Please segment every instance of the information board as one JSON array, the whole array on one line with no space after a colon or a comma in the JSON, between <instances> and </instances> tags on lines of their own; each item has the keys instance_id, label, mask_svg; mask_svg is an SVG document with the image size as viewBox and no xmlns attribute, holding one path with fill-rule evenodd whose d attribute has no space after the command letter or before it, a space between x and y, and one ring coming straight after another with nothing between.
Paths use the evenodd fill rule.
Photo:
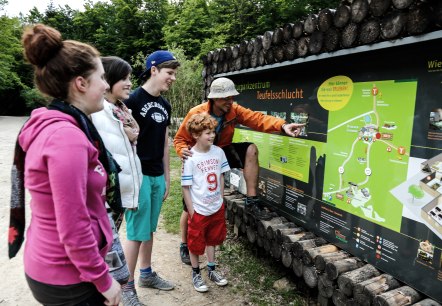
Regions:
<instances>
[{"instance_id":1,"label":"information board","mask_svg":"<svg viewBox=\"0 0 442 306\"><path fill-rule=\"evenodd\" d=\"M234 142L251 141L259 147L260 176L258 185L261 198L281 214L404 282L442 303L442 300L442 121L442 32L436 32L426 37L400 40L380 47L362 47L327 55L296 60L288 64L279 64L227 74L235 83L240 94L236 97L237 103L256 111L282 118L289 122L306 123L299 138L253 131L243 126L237 126L234 137Z\"/></svg>"}]
</instances>

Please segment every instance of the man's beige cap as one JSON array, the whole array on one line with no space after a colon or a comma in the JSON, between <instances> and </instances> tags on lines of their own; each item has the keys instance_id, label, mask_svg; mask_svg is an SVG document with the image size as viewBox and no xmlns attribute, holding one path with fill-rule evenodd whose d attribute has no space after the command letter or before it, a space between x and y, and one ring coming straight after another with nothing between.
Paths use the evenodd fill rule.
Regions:
<instances>
[{"instance_id":1,"label":"man's beige cap","mask_svg":"<svg viewBox=\"0 0 442 306\"><path fill-rule=\"evenodd\" d=\"M215 79L212 83L210 88L210 92L208 96L209 99L216 98L225 98L227 97L239 95L239 92L236 90L235 85L231 80L227 78L221 77L222 78Z\"/></svg>"}]
</instances>

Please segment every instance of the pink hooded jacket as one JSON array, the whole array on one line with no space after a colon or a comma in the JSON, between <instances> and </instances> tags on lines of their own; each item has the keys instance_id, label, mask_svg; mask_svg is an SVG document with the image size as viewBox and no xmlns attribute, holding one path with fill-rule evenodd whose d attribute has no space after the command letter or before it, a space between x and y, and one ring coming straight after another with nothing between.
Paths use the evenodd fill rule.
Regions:
<instances>
[{"instance_id":1,"label":"pink hooded jacket","mask_svg":"<svg viewBox=\"0 0 442 306\"><path fill-rule=\"evenodd\" d=\"M112 281L104 258L112 242L112 233L105 207L105 191L107 179L106 173L98 159L98 152L80 128L74 118L62 112L41 108L33 111L30 119L23 128L19 136L19 142L26 154L25 165L25 187L30 191L32 218L26 236L24 255L25 272L31 278L42 283L54 285L68 285L83 282L92 282L101 293L110 288Z\"/></svg>"}]
</instances>

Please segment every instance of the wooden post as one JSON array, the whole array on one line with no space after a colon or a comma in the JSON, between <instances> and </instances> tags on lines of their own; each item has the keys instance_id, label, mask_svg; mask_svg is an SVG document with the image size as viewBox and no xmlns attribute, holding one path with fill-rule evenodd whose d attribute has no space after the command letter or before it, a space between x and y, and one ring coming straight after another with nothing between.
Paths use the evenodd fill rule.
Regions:
<instances>
[{"instance_id":1,"label":"wooden post","mask_svg":"<svg viewBox=\"0 0 442 306\"><path fill-rule=\"evenodd\" d=\"M297 39L301 37L303 35L304 31L304 22L302 21L298 21L293 24L293 32L292 34L293 38Z\"/></svg>"},{"instance_id":2,"label":"wooden post","mask_svg":"<svg viewBox=\"0 0 442 306\"><path fill-rule=\"evenodd\" d=\"M291 253L292 244L290 243L283 243L281 247L281 261L284 267L289 268L291 267L293 259L292 252Z\"/></svg>"},{"instance_id":3,"label":"wooden post","mask_svg":"<svg viewBox=\"0 0 442 306\"><path fill-rule=\"evenodd\" d=\"M317 238L294 242L293 246L292 251L295 257L300 258L301 258L304 251L304 250L320 246L327 244L326 240L320 237Z\"/></svg>"},{"instance_id":4,"label":"wooden post","mask_svg":"<svg viewBox=\"0 0 442 306\"><path fill-rule=\"evenodd\" d=\"M321 274L318 278L318 290L319 294L330 299L333 295L334 290L337 288L337 282L333 280L330 280L325 274Z\"/></svg>"},{"instance_id":5,"label":"wooden post","mask_svg":"<svg viewBox=\"0 0 442 306\"><path fill-rule=\"evenodd\" d=\"M339 251L337 252L319 254L315 257L315 261L314 263L316 267L319 271L324 271L327 263L329 262L333 262L339 260L350 257L350 254L344 251Z\"/></svg>"},{"instance_id":6,"label":"wooden post","mask_svg":"<svg viewBox=\"0 0 442 306\"><path fill-rule=\"evenodd\" d=\"M304 22L304 32L308 34L312 34L314 31L318 29L318 15L311 13L313 14L309 14Z\"/></svg>"},{"instance_id":7,"label":"wooden post","mask_svg":"<svg viewBox=\"0 0 442 306\"><path fill-rule=\"evenodd\" d=\"M326 245L321 246L305 250L303 253L302 257L304 265L313 265L314 263L315 258L320 254L330 253L339 251L338 250L338 248L334 245L330 244L326 244Z\"/></svg>"},{"instance_id":8,"label":"wooden post","mask_svg":"<svg viewBox=\"0 0 442 306\"><path fill-rule=\"evenodd\" d=\"M341 46L344 48L348 48L353 46L356 44L356 40L358 35L358 24L352 22L345 26L341 34Z\"/></svg>"},{"instance_id":9,"label":"wooden post","mask_svg":"<svg viewBox=\"0 0 442 306\"><path fill-rule=\"evenodd\" d=\"M368 0L354 0L351 5L351 21L355 23L360 23L368 15L369 9L369 5Z\"/></svg>"},{"instance_id":10,"label":"wooden post","mask_svg":"<svg viewBox=\"0 0 442 306\"><path fill-rule=\"evenodd\" d=\"M301 259L302 258L294 257L292 261L292 269L295 275L299 277L302 277L303 273L303 270L304 266Z\"/></svg>"},{"instance_id":11,"label":"wooden post","mask_svg":"<svg viewBox=\"0 0 442 306\"><path fill-rule=\"evenodd\" d=\"M347 25L350 20L351 16L351 10L349 6L345 4L340 4L342 5L339 5L334 15L333 21L336 28L342 28Z\"/></svg>"},{"instance_id":12,"label":"wooden post","mask_svg":"<svg viewBox=\"0 0 442 306\"><path fill-rule=\"evenodd\" d=\"M339 288L345 295L350 296L352 295L354 285L375 276L379 276L380 272L373 266L369 264L352 271L346 272L340 275L337 282Z\"/></svg>"},{"instance_id":13,"label":"wooden post","mask_svg":"<svg viewBox=\"0 0 442 306\"><path fill-rule=\"evenodd\" d=\"M395 38L399 36L404 31L407 17L406 14L400 11L394 11L382 19L381 24L381 36L382 38L387 40Z\"/></svg>"},{"instance_id":14,"label":"wooden post","mask_svg":"<svg viewBox=\"0 0 442 306\"><path fill-rule=\"evenodd\" d=\"M373 18L372 18L365 21L361 24L359 36L359 40L361 44L369 44L374 42L379 38L380 34L380 24L378 20Z\"/></svg>"},{"instance_id":15,"label":"wooden post","mask_svg":"<svg viewBox=\"0 0 442 306\"><path fill-rule=\"evenodd\" d=\"M353 295L356 301L363 306L367 306L371 305L376 295L383 293L389 290L395 289L400 287L400 283L392 276L388 274L382 274L382 275L366 280L354 286Z\"/></svg>"},{"instance_id":16,"label":"wooden post","mask_svg":"<svg viewBox=\"0 0 442 306\"><path fill-rule=\"evenodd\" d=\"M379 17L385 14L389 8L391 4L391 0L371 0L369 7L371 14L375 17Z\"/></svg>"},{"instance_id":17,"label":"wooden post","mask_svg":"<svg viewBox=\"0 0 442 306\"><path fill-rule=\"evenodd\" d=\"M308 287L312 288L316 288L318 285L318 274L316 269L314 266L310 266L304 265L303 270L303 278L306 283Z\"/></svg>"},{"instance_id":18,"label":"wooden post","mask_svg":"<svg viewBox=\"0 0 442 306\"><path fill-rule=\"evenodd\" d=\"M334 280L338 278L342 273L354 270L359 268L363 266L364 265L358 258L352 257L354 258L347 258L326 264L325 272L330 280Z\"/></svg>"},{"instance_id":19,"label":"wooden post","mask_svg":"<svg viewBox=\"0 0 442 306\"><path fill-rule=\"evenodd\" d=\"M319 12L318 17L318 27L321 32L326 32L329 28L333 26L333 19L335 11L336 10L327 9L323 9Z\"/></svg>"},{"instance_id":20,"label":"wooden post","mask_svg":"<svg viewBox=\"0 0 442 306\"><path fill-rule=\"evenodd\" d=\"M388 291L379 295L375 296L373 305L380 306L394 306L409 305L417 302L421 300L422 296L414 289L408 286L402 286L402 287Z\"/></svg>"}]
</instances>

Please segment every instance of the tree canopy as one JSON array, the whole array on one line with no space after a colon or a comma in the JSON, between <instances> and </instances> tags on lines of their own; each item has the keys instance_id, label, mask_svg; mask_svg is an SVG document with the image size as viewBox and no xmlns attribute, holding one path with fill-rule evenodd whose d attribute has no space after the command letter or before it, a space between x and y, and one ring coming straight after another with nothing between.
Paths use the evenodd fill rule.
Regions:
<instances>
[{"instance_id":1,"label":"tree canopy","mask_svg":"<svg viewBox=\"0 0 442 306\"><path fill-rule=\"evenodd\" d=\"M340 1L336 0L181 0L174 1L160 0L114 0L93 2L86 0L82 11L73 9L68 5L56 6L52 0L44 11L40 12L36 7L18 17L8 17L2 12L9 0L0 0L0 93L2 97L11 92L16 96L10 103L18 99L30 105L43 100L33 88L31 67L25 63L20 39L24 27L37 23L43 23L53 27L60 31L65 39L72 39L92 44L104 55L113 55L121 57L134 66L135 76L143 69L142 65L134 65L140 56L144 57L155 50L174 48L180 51L181 61L189 61L188 67L201 70L201 66L197 67L201 56L214 49L238 43L242 40L249 39L289 22L294 22L309 13L318 11L323 8L335 8ZM190 73L191 69L182 69L183 73ZM201 75L198 71L200 82L202 82Z\"/></svg>"}]
</instances>

